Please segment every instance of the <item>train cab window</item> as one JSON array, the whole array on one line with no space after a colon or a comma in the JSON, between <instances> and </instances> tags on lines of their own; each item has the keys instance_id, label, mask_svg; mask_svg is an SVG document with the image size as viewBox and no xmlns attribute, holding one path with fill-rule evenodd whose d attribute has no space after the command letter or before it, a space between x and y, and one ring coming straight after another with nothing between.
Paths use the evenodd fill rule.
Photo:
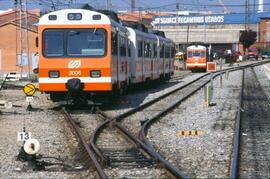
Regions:
<instances>
[{"instance_id":1,"label":"train cab window","mask_svg":"<svg viewBox=\"0 0 270 179\"><path fill-rule=\"evenodd\" d=\"M141 41L137 41L138 47L138 57L142 57L142 54L143 50L142 52L143 42Z\"/></svg>"},{"instance_id":2,"label":"train cab window","mask_svg":"<svg viewBox=\"0 0 270 179\"><path fill-rule=\"evenodd\" d=\"M71 30L67 32L67 52L68 56L101 56L105 55L106 49L106 33L104 29L98 29L94 28L96 29L78 30Z\"/></svg>"},{"instance_id":3,"label":"train cab window","mask_svg":"<svg viewBox=\"0 0 270 179\"><path fill-rule=\"evenodd\" d=\"M45 30L43 33L43 55L48 57L63 56L64 54L64 32L62 31L49 30Z\"/></svg>"},{"instance_id":4,"label":"train cab window","mask_svg":"<svg viewBox=\"0 0 270 179\"><path fill-rule=\"evenodd\" d=\"M200 52L199 51L195 51L193 54L193 56L198 57L200 57Z\"/></svg>"},{"instance_id":5,"label":"train cab window","mask_svg":"<svg viewBox=\"0 0 270 179\"><path fill-rule=\"evenodd\" d=\"M117 33L112 32L111 37L111 47L112 55L117 55L117 50L118 44Z\"/></svg>"},{"instance_id":6,"label":"train cab window","mask_svg":"<svg viewBox=\"0 0 270 179\"><path fill-rule=\"evenodd\" d=\"M188 51L188 58L191 58L192 56L192 52L190 51Z\"/></svg>"},{"instance_id":7,"label":"train cab window","mask_svg":"<svg viewBox=\"0 0 270 179\"><path fill-rule=\"evenodd\" d=\"M121 36L120 37L120 56L126 56L126 38Z\"/></svg>"},{"instance_id":8,"label":"train cab window","mask_svg":"<svg viewBox=\"0 0 270 179\"><path fill-rule=\"evenodd\" d=\"M202 52L201 53L200 57L204 58L205 56L205 52L204 51Z\"/></svg>"},{"instance_id":9,"label":"train cab window","mask_svg":"<svg viewBox=\"0 0 270 179\"><path fill-rule=\"evenodd\" d=\"M157 56L157 46L154 42L153 47L153 57L156 58Z\"/></svg>"}]
</instances>

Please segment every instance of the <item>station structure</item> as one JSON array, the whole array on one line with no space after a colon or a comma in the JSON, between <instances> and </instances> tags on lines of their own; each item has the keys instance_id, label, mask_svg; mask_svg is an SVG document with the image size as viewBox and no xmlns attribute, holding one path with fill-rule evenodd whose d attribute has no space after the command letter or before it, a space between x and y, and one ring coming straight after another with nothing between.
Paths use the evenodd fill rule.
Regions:
<instances>
[{"instance_id":1,"label":"station structure","mask_svg":"<svg viewBox=\"0 0 270 179\"><path fill-rule=\"evenodd\" d=\"M241 13L219 14L190 15L177 15L157 16L153 16L151 24L153 25L153 29L158 30L164 31L167 37L173 39L177 45L180 51L186 48L187 44L198 43L203 43L209 46L213 49L218 50L229 50L227 49L243 52L243 47L239 42L239 38L242 31L247 30L251 30L257 32L257 42L253 45L259 48L264 48L269 49L270 35L270 12L263 12L259 13L257 12L252 14Z\"/></svg>"}]
</instances>

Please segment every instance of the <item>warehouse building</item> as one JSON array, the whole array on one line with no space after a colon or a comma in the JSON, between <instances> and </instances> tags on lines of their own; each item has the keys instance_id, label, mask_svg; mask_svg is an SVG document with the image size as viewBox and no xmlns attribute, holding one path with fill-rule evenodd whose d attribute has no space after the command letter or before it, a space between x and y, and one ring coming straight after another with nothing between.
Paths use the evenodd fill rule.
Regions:
<instances>
[{"instance_id":1,"label":"warehouse building","mask_svg":"<svg viewBox=\"0 0 270 179\"><path fill-rule=\"evenodd\" d=\"M28 12L28 25L29 23L28 30L28 50L26 44L27 39L26 30L26 14L24 13L22 14L22 18L21 22L22 26L22 31L20 31L20 16L18 10L8 10L10 11L0 12L0 34L1 38L0 43L0 75L3 76L4 74L11 73L23 74L24 76L30 72L32 74L32 68L37 65L37 49L35 44L35 40L37 35L37 26L35 25L38 21L39 17L39 12L35 10ZM22 50L20 50L20 44L22 44ZM22 51L22 58L20 55Z\"/></svg>"}]
</instances>

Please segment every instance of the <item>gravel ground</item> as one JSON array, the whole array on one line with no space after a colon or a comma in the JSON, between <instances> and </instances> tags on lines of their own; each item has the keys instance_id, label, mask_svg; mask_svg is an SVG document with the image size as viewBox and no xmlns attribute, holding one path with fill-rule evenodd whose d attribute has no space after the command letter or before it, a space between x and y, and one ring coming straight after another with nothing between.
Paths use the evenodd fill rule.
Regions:
<instances>
[{"instance_id":1,"label":"gravel ground","mask_svg":"<svg viewBox=\"0 0 270 179\"><path fill-rule=\"evenodd\" d=\"M226 178L228 177L230 157L232 150L232 143L234 128L234 124L238 103L242 72L231 72L227 81L223 76L223 85L220 89L220 79L218 76L214 82L214 94L213 101L217 104L207 109L204 100L204 90L201 90L183 103L176 109L151 127L148 133L148 137L154 145L162 154L185 174L189 177L194 178ZM193 130L197 130L203 132L199 135L195 136L179 136L177 132L184 131L190 131Z\"/></svg>"},{"instance_id":2,"label":"gravel ground","mask_svg":"<svg viewBox=\"0 0 270 179\"><path fill-rule=\"evenodd\" d=\"M256 73L261 85L268 96L269 98L270 96L270 87L269 83L270 77L270 64L266 64L264 65L255 67L254 69Z\"/></svg>"},{"instance_id":3,"label":"gravel ground","mask_svg":"<svg viewBox=\"0 0 270 179\"><path fill-rule=\"evenodd\" d=\"M64 119L57 112L52 110L48 111L47 109L54 106L51 102L46 99L45 95L41 95L38 91L35 95L35 100L32 105L34 110L30 112L26 110L27 104L25 101L25 96L22 90L13 90L5 89L0 92L0 100L7 100L13 103L13 105L20 105L21 107L6 109L2 106L0 109L1 113L0 118L0 143L3 145L0 145L0 174L1 178L69 178L88 177L94 175L89 175L89 171L77 172L65 172L61 171L62 167L58 166L54 166L48 167L48 171L33 172L31 167L28 166L27 162L16 161L22 142L17 141L17 132L22 132L25 125L26 127L26 131L30 131L32 134L32 138L38 139L41 145L41 149L39 153L45 157L60 157L60 159L64 160L64 164L68 164L74 167L80 167L83 165L78 160L78 156L75 155L74 145L76 146L76 141L69 129L66 128ZM43 159L46 161L59 163L59 161L50 159Z\"/></svg>"},{"instance_id":4,"label":"gravel ground","mask_svg":"<svg viewBox=\"0 0 270 179\"><path fill-rule=\"evenodd\" d=\"M145 89L134 92L118 98L117 101L116 100L112 109L106 109L106 112L111 116L116 116L129 110L145 103L162 95L179 87L184 85L189 82L205 74L203 73L198 73L194 74L191 74L188 76L182 79L176 80L162 84L150 89Z\"/></svg>"},{"instance_id":5,"label":"gravel ground","mask_svg":"<svg viewBox=\"0 0 270 179\"><path fill-rule=\"evenodd\" d=\"M15 105L21 105L21 108L16 108L6 109L0 105L0 143L5 145L0 145L0 174L1 178L95 178L96 176L92 171L74 172L64 172L60 171L59 167L51 168L55 172L34 172L26 165L28 164L15 160L23 143L17 141L17 132L22 131L25 124L26 130L32 132L32 138L38 139L41 144L41 149L40 154L52 157L60 157L66 162L71 162L71 166L82 166L75 153L78 152L76 140L67 127L63 118L59 115L57 111L46 111L54 105L43 95L38 92L34 95L37 97L33 103L34 111L30 112L26 111L27 105L25 101L25 96L21 90L14 90L5 89L0 92L0 100L7 100L11 102ZM166 148L173 151L170 155L172 159L177 157L179 168L184 169L184 164L194 164L191 159L181 161L185 155L178 150L184 150L187 154L190 147L181 148L183 143L191 146L197 146L203 151L211 154L211 158L215 159L216 163L221 163L225 160L229 149L223 146L223 140L229 141L232 136L231 127L233 112L235 108L233 101L237 99L238 82L235 80L230 84L224 80L224 89L218 89L219 82L215 82L215 90L219 90L224 91L223 95L215 94L214 99L218 106L209 108L207 111L203 108L201 94L197 98L193 98L194 102L188 102L186 107L180 106L177 112L171 114L169 118L167 116L164 129L157 129L155 136L160 136L161 145L168 145ZM129 94L120 98L115 101L115 105L110 109L106 109L110 116L115 116L161 95L176 88L185 84L203 74L193 74L183 79L163 84L148 90L143 90ZM161 176L158 172L153 170L153 173L149 173L148 167L140 170L121 170L116 176L142 176L143 173L146 178L155 178L155 176ZM178 130L191 129L190 124L194 130L196 125L198 129L205 131L203 135L196 137L192 137L182 138L175 135ZM97 119L93 121L88 119L80 120L85 135L90 130L92 130L94 125L98 123ZM201 121L201 117L206 122L208 113L214 118L215 115L221 118L212 120L212 127ZM216 145L214 139L218 141L222 146L217 149L216 154L212 151L214 149L210 147L208 152L203 149L206 147ZM197 103L196 109L189 110L188 106L192 106ZM205 136L213 138L213 142L206 141ZM216 176L214 175L207 175L207 171L201 176ZM224 110L230 110L229 114ZM190 113L197 113L191 116ZM181 113L186 111L186 115ZM231 101L223 102L228 99ZM193 150L195 153L200 151ZM209 161L206 157L205 162ZM224 90L225 86L229 88ZM224 133L227 133L224 139ZM225 175L216 175L219 176L227 176ZM23 84L29 83L25 81ZM189 123L191 119L193 122ZM196 140L199 141L197 145ZM221 133L216 131L222 131Z\"/></svg>"}]
</instances>

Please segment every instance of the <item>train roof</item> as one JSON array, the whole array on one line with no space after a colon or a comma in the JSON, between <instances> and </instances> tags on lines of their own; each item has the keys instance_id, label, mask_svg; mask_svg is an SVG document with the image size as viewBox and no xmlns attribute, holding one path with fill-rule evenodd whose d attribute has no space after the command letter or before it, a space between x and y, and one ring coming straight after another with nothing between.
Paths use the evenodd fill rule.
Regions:
<instances>
[{"instance_id":1,"label":"train roof","mask_svg":"<svg viewBox=\"0 0 270 179\"><path fill-rule=\"evenodd\" d=\"M93 10L81 9L64 9L62 10L55 11L44 15L40 18L38 25L66 25L80 25L87 24L104 25L111 24L117 26L122 26L117 20L117 18L115 14L111 12L107 11L101 11L101 12ZM68 18L68 14L72 14L71 13L77 14L81 14L81 19L76 20L72 20Z\"/></svg>"},{"instance_id":2,"label":"train roof","mask_svg":"<svg viewBox=\"0 0 270 179\"><path fill-rule=\"evenodd\" d=\"M128 30L131 38L135 38L135 35L139 36L144 38L157 40L157 39L156 35L149 33L143 32L139 30L131 28L132 27L126 27Z\"/></svg>"},{"instance_id":3,"label":"train roof","mask_svg":"<svg viewBox=\"0 0 270 179\"><path fill-rule=\"evenodd\" d=\"M192 45L186 48L189 49L196 49L201 50L206 49L206 47L201 45Z\"/></svg>"}]
</instances>

